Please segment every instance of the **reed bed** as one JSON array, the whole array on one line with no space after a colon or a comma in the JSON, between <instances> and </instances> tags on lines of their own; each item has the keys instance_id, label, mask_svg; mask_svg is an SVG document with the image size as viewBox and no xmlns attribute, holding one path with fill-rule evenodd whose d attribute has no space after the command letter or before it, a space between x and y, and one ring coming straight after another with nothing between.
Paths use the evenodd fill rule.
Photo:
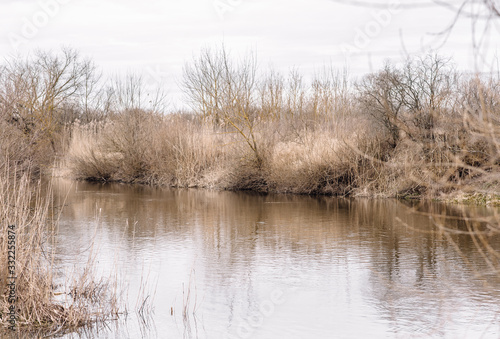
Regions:
<instances>
[{"instance_id":1,"label":"reed bed","mask_svg":"<svg viewBox=\"0 0 500 339\"><path fill-rule=\"evenodd\" d=\"M47 334L61 333L94 323L115 318L120 312L121 306L116 286L111 279L97 278L93 256L89 256L89 260L82 270L76 272L71 276L62 277L65 283L61 285L57 268L54 263L56 250L51 242L52 237L56 231L56 221L50 216L50 191L42 190L41 184L36 184L28 172L16 172L14 167L6 166L0 173L0 225L1 229L0 246L0 275L2 283L2 294L0 300L0 324L8 331L14 329L22 333L39 333Z\"/></svg>"},{"instance_id":2,"label":"reed bed","mask_svg":"<svg viewBox=\"0 0 500 339\"><path fill-rule=\"evenodd\" d=\"M125 112L124 114L141 114L141 119L134 123L135 133L125 127L129 125L128 119L121 116L100 122L100 129L87 125L75 127L66 157L68 171L73 178L86 180L111 181L178 187L195 187L225 190L253 190L257 191L302 194L318 194L342 196L447 198L462 192L494 193L498 185L497 139L499 128L487 132L494 137L481 136L483 123L476 122L478 130L476 135L468 132L456 137L453 130L444 139L431 142L424 139L403 137L394 148L389 145L382 132L369 130L373 124L367 117L350 121L343 130L335 123L316 123L301 127L301 121L260 121L253 130L260 159L256 160L255 153L241 137L226 127L215 126L203 120L181 115L159 116L145 112Z\"/></svg>"},{"instance_id":3,"label":"reed bed","mask_svg":"<svg viewBox=\"0 0 500 339\"><path fill-rule=\"evenodd\" d=\"M0 68L0 131L4 137L0 145L0 156L7 158L19 168L30 165L33 172L42 172L57 160L61 173L80 180L113 181L164 186L348 196L437 198L460 191L467 193L492 193L498 188L500 124L500 81L497 74L467 74L457 71L452 60L433 55L411 58L395 64L388 63L375 72L353 80L346 71L324 66L308 83L295 68L286 75L272 69L260 70L254 57L234 58L223 48L205 49L185 66L181 86L190 109L182 112L169 112L162 108L160 92L150 93L139 77L128 76L125 81L100 81L95 65L70 48L57 53L39 52L24 60L13 60ZM67 83L72 85L64 92L54 90ZM68 69L81 69L84 76L79 76ZM48 68L39 68L40 64L54 65ZM64 63L72 67L59 69Z\"/></svg>"},{"instance_id":4,"label":"reed bed","mask_svg":"<svg viewBox=\"0 0 500 339\"><path fill-rule=\"evenodd\" d=\"M86 180L117 181L179 187L198 187L231 190L348 196L427 198L438 198L454 192L480 190L485 186L498 187L500 126L499 83L498 78L463 74L455 70L452 61L434 55L406 60L402 65L387 64L383 69L355 81L349 78L347 73L325 68L307 85L295 70L287 77L273 70L260 76L252 59L234 62L223 49L203 51L185 70L183 88L193 111L167 114L138 106L117 111L95 122L73 125L73 137L65 153L68 171L74 178Z\"/></svg>"}]
</instances>

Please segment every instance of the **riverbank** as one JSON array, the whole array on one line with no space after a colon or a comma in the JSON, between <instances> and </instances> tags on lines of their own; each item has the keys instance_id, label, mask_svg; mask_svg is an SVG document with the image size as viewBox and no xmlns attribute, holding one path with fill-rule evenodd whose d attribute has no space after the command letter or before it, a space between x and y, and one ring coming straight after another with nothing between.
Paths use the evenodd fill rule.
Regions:
<instances>
[{"instance_id":1,"label":"riverbank","mask_svg":"<svg viewBox=\"0 0 500 339\"><path fill-rule=\"evenodd\" d=\"M71 49L63 49L60 54L40 52L25 60L6 64L0 83L2 98L0 129L4 137L0 145L0 153L21 168L29 164L33 172L46 172L56 164L58 174L79 180L134 183L170 187L197 187L210 189L360 197L439 198L454 192L494 194L500 178L500 80L494 75L471 75L457 72L451 60L431 55L386 65L381 69L360 79L353 79L345 72L326 66L308 83L295 68L285 75L271 69L262 72L253 58L233 59L223 47L215 50L206 49L185 66L181 87L191 110L180 112L167 111L162 104L164 96L145 87L140 78L129 76L123 81L100 82L94 64ZM54 68L39 68L40 63L51 61ZM82 73L57 68L65 64ZM21 74L34 74L32 79Z\"/></svg>"},{"instance_id":2,"label":"riverbank","mask_svg":"<svg viewBox=\"0 0 500 339\"><path fill-rule=\"evenodd\" d=\"M131 303L135 302L143 277L144 262L150 270L149 284L158 286L154 299L147 299L155 307L145 332L141 332L135 313L131 312L122 325L103 328L96 336L105 338L156 337L159 332L181 337L185 326L200 337L223 338L230 330L237 339L240 326L252 329L250 317L266 317L268 313L255 308L253 302L269 304L279 298L275 311L258 330L258 337L274 338L277 333L286 333L288 337L311 338L311 329L316 329L314 338L342 337L338 328L358 315L356 322L365 332L353 336L351 327L346 328L345 337L375 337L369 325L388 330L376 337L408 336L425 327L430 338L438 330L440 337L449 328L450 338L479 328L477 337L498 333L497 320L500 279L488 262L498 263L498 252L500 241L493 217L496 210L431 202L399 201L392 199L348 199L320 196L259 194L201 189L160 189L138 185L89 183L58 179L54 181L54 194L68 203L61 216L61 236L69 240L61 250L69 257L77 260L79 249L87 247L87 240L94 232L84 224L97 213L102 213L102 246L111 250L101 252L98 260L103 267L115 255L120 259L118 265L124 269ZM405 325L403 329L387 324L392 308L400 307L396 323ZM191 290L188 325L184 320L183 311L189 285ZM477 238L471 237L464 219L468 220L472 230L477 230ZM344 297L339 297L339 285L343 291L350 286ZM382 310L381 315L365 310ZM464 313L472 316L465 322ZM351 303L352 297L362 302ZM435 305L443 305L439 313ZM398 336L394 334L394 328L399 328ZM412 308L406 304L412 298ZM346 320L337 317L344 313ZM194 310L196 319L190 314Z\"/></svg>"},{"instance_id":3,"label":"riverbank","mask_svg":"<svg viewBox=\"0 0 500 339\"><path fill-rule=\"evenodd\" d=\"M80 253L89 256L86 264L70 273L63 273L56 263L58 221L53 209L50 189L44 191L27 172L18 171L14 168L2 168L0 172L0 221L2 238L0 236L0 261L4 263L0 268L0 278L6 287L4 297L0 299L0 331L4 335L15 334L28 337L61 334L94 324L116 318L123 309L115 281L110 277L98 277L94 260L95 253Z\"/></svg>"},{"instance_id":4,"label":"riverbank","mask_svg":"<svg viewBox=\"0 0 500 339\"><path fill-rule=\"evenodd\" d=\"M214 126L190 115L180 114L166 116L139 110L131 110L104 121L74 127L66 156L59 166L59 174L78 180L133 183L171 187L194 187L221 190L250 190L259 192L362 197L384 197L437 199L462 193L480 193L485 194L497 192L499 174L495 159L494 139L478 138L481 142L471 142L469 146L453 151L458 146L444 137L432 144L402 136L395 148L370 129L370 121L360 117L352 122L345 120L316 123L299 119L286 121L265 121L253 126L252 135L259 157L241 135L226 127ZM477 158L478 152L484 159L472 160Z\"/></svg>"},{"instance_id":5,"label":"riverbank","mask_svg":"<svg viewBox=\"0 0 500 339\"><path fill-rule=\"evenodd\" d=\"M439 200L448 203L457 204L476 205L480 205L494 207L500 207L500 195L491 193L492 194L478 193L470 193L456 192L453 197L443 198L437 200Z\"/></svg>"},{"instance_id":6,"label":"riverbank","mask_svg":"<svg viewBox=\"0 0 500 339\"><path fill-rule=\"evenodd\" d=\"M272 70L261 73L253 61L231 61L225 50L205 51L186 68L182 85L191 109L186 112L173 112L160 108L161 96L145 95L139 78L130 77L124 82L101 83L94 72L96 67L69 48L58 54L37 52L32 57L5 64L0 75L0 167L1 219L4 234L17 227L16 267L22 267L23 273L17 280L16 291L19 305L16 321L25 328L68 329L116 316L118 307L115 285L86 274L75 276L67 290L59 291L54 281L55 273L51 255L45 256L48 240L54 235L50 228L49 207L50 195L44 197L32 184L40 174L49 173L79 180L126 183L168 187L193 187L217 190L247 190L255 192L380 198L439 199L494 204L498 201L500 173L500 80L494 76L466 75L456 71L449 60L429 56L386 67L357 81L346 74L327 67L308 84L295 69L287 77ZM9 262L8 251L10 239L6 236L0 242L4 262ZM9 314L9 290L5 289L0 309L4 315ZM5 282L11 273L7 264L0 272ZM56 295L68 296L65 303L58 302ZM93 261L89 260L85 273L92 272ZM8 328L8 318L2 317L1 323Z\"/></svg>"}]
</instances>

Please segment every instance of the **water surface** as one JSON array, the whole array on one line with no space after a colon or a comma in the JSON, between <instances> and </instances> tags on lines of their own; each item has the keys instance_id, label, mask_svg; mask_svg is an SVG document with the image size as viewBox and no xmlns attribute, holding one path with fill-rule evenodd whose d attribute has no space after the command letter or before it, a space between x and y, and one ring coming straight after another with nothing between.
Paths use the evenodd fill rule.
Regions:
<instances>
[{"instance_id":1,"label":"water surface","mask_svg":"<svg viewBox=\"0 0 500 339\"><path fill-rule=\"evenodd\" d=\"M93 238L99 250L96 260L99 272L117 272L127 290L128 316L120 321L81 336L105 338L433 338L499 338L500 278L492 270L471 237L465 233L468 226L464 221L442 219L428 214L491 216L495 211L484 208L467 208L430 203L418 205L391 200L356 200L301 196L269 195L201 190L173 190L115 184L105 185L56 180L54 184L56 203L61 212L57 243L58 261L67 266L83 263L88 258L89 246ZM143 280L147 281L146 296L154 310L143 320L134 311ZM488 234L486 238L493 249L500 249L500 238ZM454 233L439 231L441 222ZM185 306L189 316L182 316Z\"/></svg>"}]
</instances>

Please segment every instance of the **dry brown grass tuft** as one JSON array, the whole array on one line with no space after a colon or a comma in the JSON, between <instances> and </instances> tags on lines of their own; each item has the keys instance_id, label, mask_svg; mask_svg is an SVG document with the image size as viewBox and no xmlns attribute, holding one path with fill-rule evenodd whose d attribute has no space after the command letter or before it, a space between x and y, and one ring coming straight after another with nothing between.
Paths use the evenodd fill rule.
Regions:
<instances>
[{"instance_id":1,"label":"dry brown grass tuft","mask_svg":"<svg viewBox=\"0 0 500 339\"><path fill-rule=\"evenodd\" d=\"M151 146L151 174L156 181L162 184L179 187L196 187L219 188L224 179L226 160L225 146L229 141L228 136L218 132L195 119L178 115L164 116L161 124L155 131L153 144Z\"/></svg>"},{"instance_id":2,"label":"dry brown grass tuft","mask_svg":"<svg viewBox=\"0 0 500 339\"><path fill-rule=\"evenodd\" d=\"M155 113L138 110L129 110L111 117L104 123L75 126L66 159L66 164L74 178L80 179L104 181L116 181L182 187L199 187L220 188L226 174L225 161L225 145L231 142L231 137L210 128L187 116L173 115L163 116Z\"/></svg>"},{"instance_id":3,"label":"dry brown grass tuft","mask_svg":"<svg viewBox=\"0 0 500 339\"><path fill-rule=\"evenodd\" d=\"M40 185L34 187L28 172L18 174L3 170L0 174L0 262L4 263L0 268L0 277L2 284L0 303L0 323L6 327L10 326L10 307L14 304L16 327L29 331L42 328L45 333L66 330L113 318L118 314L120 305L117 301L117 291L112 288L112 281L105 279L97 280L92 271L94 262L89 261L82 275L71 278L71 291L56 291L54 257L54 252L50 248L50 237L51 233L48 223L54 221L49 220L50 191L44 196ZM56 295L66 294L71 295L63 301L59 300ZM10 286L16 287L11 292ZM10 298L15 292L15 298ZM14 285L7 285L14 281Z\"/></svg>"},{"instance_id":4,"label":"dry brown grass tuft","mask_svg":"<svg viewBox=\"0 0 500 339\"><path fill-rule=\"evenodd\" d=\"M300 133L300 139L278 143L275 147L270 162L269 181L276 190L282 192L316 194L332 194L345 195L351 188L351 165L349 161L350 149L343 144L342 140L334 135L331 131L319 129L315 131L304 131Z\"/></svg>"},{"instance_id":5,"label":"dry brown grass tuft","mask_svg":"<svg viewBox=\"0 0 500 339\"><path fill-rule=\"evenodd\" d=\"M103 153L104 143L101 132L107 126L102 122L93 122L84 126L75 125L72 132L72 136L66 156L61 166L66 166L75 177L93 181L105 181L110 179L117 170L117 166L116 159L120 156Z\"/></svg>"}]
</instances>

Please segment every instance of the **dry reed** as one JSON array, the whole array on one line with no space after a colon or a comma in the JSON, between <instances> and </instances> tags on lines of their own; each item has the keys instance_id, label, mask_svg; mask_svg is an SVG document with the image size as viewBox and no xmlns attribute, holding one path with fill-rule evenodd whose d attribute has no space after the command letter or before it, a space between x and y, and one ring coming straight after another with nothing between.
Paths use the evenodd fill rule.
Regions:
<instances>
[{"instance_id":1,"label":"dry reed","mask_svg":"<svg viewBox=\"0 0 500 339\"><path fill-rule=\"evenodd\" d=\"M7 328L15 323L15 328L28 333L38 329L46 334L63 332L96 322L115 318L120 308L118 293L110 279L99 279L93 270L95 266L94 256L90 255L89 260L81 273L67 278L68 290L60 290L61 285L56 283L55 250L51 243L51 236L55 228L49 226L58 222L49 218L50 204L50 191L43 191L41 184L35 185L28 172L15 173L15 167L6 166L0 174L0 225L1 229L0 246L0 260L3 264L0 268L0 276L3 283L2 296L0 300L0 323ZM8 267L7 260L12 260ZM63 301L60 296L66 296ZM11 306L15 306L13 312Z\"/></svg>"},{"instance_id":2,"label":"dry reed","mask_svg":"<svg viewBox=\"0 0 500 339\"><path fill-rule=\"evenodd\" d=\"M287 77L273 70L259 78L253 58L236 63L230 62L228 52L207 50L185 70L184 89L194 112L168 114L138 107L130 107L100 115L100 120L82 124L74 123L70 145L65 153L65 165L74 179L113 181L180 187L200 187L217 189L350 196L393 197L437 197L464 189L472 191L496 185L499 161L500 110L498 93L499 81L492 75L488 78L457 73L451 61L435 56L411 59L399 66L390 65L355 82L348 78L347 73L324 67L307 86L295 70Z\"/></svg>"}]
</instances>

